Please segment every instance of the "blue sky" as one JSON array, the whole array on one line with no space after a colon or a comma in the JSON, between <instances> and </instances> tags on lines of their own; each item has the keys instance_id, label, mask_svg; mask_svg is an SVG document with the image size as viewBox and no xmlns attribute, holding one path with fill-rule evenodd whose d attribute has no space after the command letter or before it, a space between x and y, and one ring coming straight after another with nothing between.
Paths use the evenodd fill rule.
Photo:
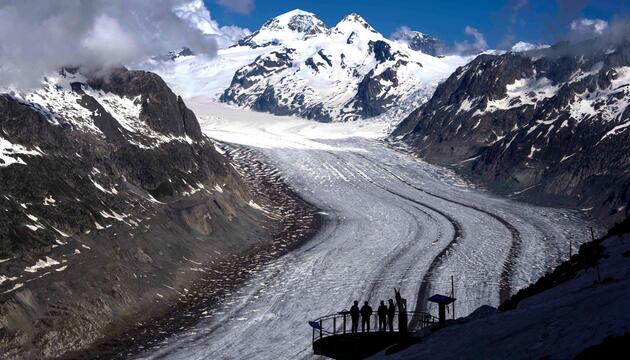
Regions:
<instances>
[{"instance_id":1,"label":"blue sky","mask_svg":"<svg viewBox=\"0 0 630 360\"><path fill-rule=\"evenodd\" d=\"M332 26L346 14L356 12L363 16L377 30L387 36L403 25L438 37L450 45L454 42L465 40L464 27L469 26L474 27L484 34L491 49L516 41L552 43L568 31L570 22L577 18L597 18L610 21L616 16L627 16L630 12L630 0L455 0L428 1L424 0L411 1L399 0L378 1L366 0L316 0L204 0L214 19L222 25L235 25L255 30L266 20L287 11L298 8L316 13L327 25Z\"/></svg>"}]
</instances>

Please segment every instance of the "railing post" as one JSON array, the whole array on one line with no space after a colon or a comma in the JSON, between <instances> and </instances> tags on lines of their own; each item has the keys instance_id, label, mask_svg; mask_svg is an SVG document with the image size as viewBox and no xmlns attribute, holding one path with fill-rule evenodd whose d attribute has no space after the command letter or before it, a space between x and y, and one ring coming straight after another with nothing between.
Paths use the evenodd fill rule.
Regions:
<instances>
[{"instance_id":1,"label":"railing post","mask_svg":"<svg viewBox=\"0 0 630 360\"><path fill-rule=\"evenodd\" d=\"M319 331L320 333L320 338L323 338L323 331L322 320L320 319L319 323L320 327Z\"/></svg>"},{"instance_id":2,"label":"railing post","mask_svg":"<svg viewBox=\"0 0 630 360\"><path fill-rule=\"evenodd\" d=\"M346 332L346 316L348 315L344 314L343 317L343 334L347 333Z\"/></svg>"},{"instance_id":3,"label":"railing post","mask_svg":"<svg viewBox=\"0 0 630 360\"><path fill-rule=\"evenodd\" d=\"M333 335L336 334L336 314L333 318Z\"/></svg>"},{"instance_id":4,"label":"railing post","mask_svg":"<svg viewBox=\"0 0 630 360\"><path fill-rule=\"evenodd\" d=\"M378 332L378 324L379 326L378 321L379 321L378 316L377 314L373 314L374 318L374 332Z\"/></svg>"}]
</instances>

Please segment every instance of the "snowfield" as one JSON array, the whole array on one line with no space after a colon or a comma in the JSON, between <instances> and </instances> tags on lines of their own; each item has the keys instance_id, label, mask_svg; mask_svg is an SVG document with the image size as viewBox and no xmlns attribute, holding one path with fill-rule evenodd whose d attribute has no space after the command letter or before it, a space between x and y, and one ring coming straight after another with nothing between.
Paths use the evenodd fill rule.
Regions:
<instances>
[{"instance_id":1,"label":"snowfield","mask_svg":"<svg viewBox=\"0 0 630 360\"><path fill-rule=\"evenodd\" d=\"M203 97L185 99L195 112L206 135L219 141L244 145L257 149L264 159L280 170L284 178L301 196L321 209L324 219L321 231L312 239L294 251L264 266L239 290L224 300L218 308L208 309L208 314L195 328L173 337L142 354L141 358L196 359L291 359L312 357L311 336L308 320L349 308L353 300L367 300L372 303L392 297L394 287L400 287L411 308L424 309L426 297L434 293L450 293L450 277L455 278L456 316L465 316L481 305L497 306L502 299L531 282L568 257L570 240L576 248L589 237L586 223L578 213L528 205L492 195L469 184L449 171L423 162L380 141L391 124L387 120L326 124L241 110L215 103ZM428 311L436 313L437 309L429 306Z\"/></svg>"}]
</instances>

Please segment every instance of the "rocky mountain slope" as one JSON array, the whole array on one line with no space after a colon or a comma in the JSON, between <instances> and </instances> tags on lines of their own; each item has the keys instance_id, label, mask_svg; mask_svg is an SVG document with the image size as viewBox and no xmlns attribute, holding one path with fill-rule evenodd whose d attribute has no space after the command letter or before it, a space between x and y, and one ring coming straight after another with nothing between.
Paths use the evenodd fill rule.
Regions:
<instances>
[{"instance_id":1,"label":"rocky mountain slope","mask_svg":"<svg viewBox=\"0 0 630 360\"><path fill-rule=\"evenodd\" d=\"M576 44L562 43L550 48L502 55L482 55L459 69L437 88L433 97L403 121L393 135L402 139L427 160L437 163L457 166L488 183L497 190L545 203L591 209L595 216L611 222L626 217L630 212L630 110L630 42L608 43L603 38Z\"/></svg>"},{"instance_id":2,"label":"rocky mountain slope","mask_svg":"<svg viewBox=\"0 0 630 360\"><path fill-rule=\"evenodd\" d=\"M202 133L194 115L157 74L119 69L105 77L85 76L70 69L44 81L42 88L28 93L11 93L0 95L0 277L0 353L9 358L39 358L58 355L70 349L79 349L157 312L168 303L185 293L192 283L215 265L234 260L234 254L270 241L274 231L280 227L278 217L265 209L264 198L254 197L247 185L229 162Z\"/></svg>"},{"instance_id":3,"label":"rocky mountain slope","mask_svg":"<svg viewBox=\"0 0 630 360\"><path fill-rule=\"evenodd\" d=\"M251 63L237 70L230 84L221 97L221 101L279 115L293 115L324 122L352 120L377 116L398 105L407 97L420 92L424 97L418 101L424 101L428 98L440 79L444 78L454 70L454 66L465 62L461 57L437 58L415 50L428 50L418 41L414 42L419 48L414 48L411 43L402 43L386 39L357 14L348 15L332 28L327 28L323 22L312 13L295 10L269 20L257 31L240 41L237 45L256 48L274 45L274 49L258 57Z\"/></svg>"}]
</instances>

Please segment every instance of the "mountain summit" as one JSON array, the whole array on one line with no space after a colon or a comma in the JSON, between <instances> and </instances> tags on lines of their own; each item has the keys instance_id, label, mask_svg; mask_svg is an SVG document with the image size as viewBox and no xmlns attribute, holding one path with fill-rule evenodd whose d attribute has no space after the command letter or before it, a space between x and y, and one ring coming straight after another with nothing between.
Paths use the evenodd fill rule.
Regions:
<instances>
[{"instance_id":1,"label":"mountain summit","mask_svg":"<svg viewBox=\"0 0 630 360\"><path fill-rule=\"evenodd\" d=\"M416 31L397 31L392 37L393 40L406 44L411 49L415 51L419 51L432 56L437 56L440 51L444 49L445 45L438 39L429 35Z\"/></svg>"},{"instance_id":2,"label":"mountain summit","mask_svg":"<svg viewBox=\"0 0 630 360\"><path fill-rule=\"evenodd\" d=\"M302 40L312 35L329 32L326 26L315 14L297 9L296 9L273 18L265 22L260 29L248 36L237 42L237 46L248 46L253 48L274 45L279 45L288 41L294 40Z\"/></svg>"},{"instance_id":3,"label":"mountain summit","mask_svg":"<svg viewBox=\"0 0 630 360\"><path fill-rule=\"evenodd\" d=\"M357 27L368 30L374 33L378 32L362 17L356 13L351 13L343 18L332 30L334 32L338 32L345 33L349 31L354 31Z\"/></svg>"},{"instance_id":4,"label":"mountain summit","mask_svg":"<svg viewBox=\"0 0 630 360\"><path fill-rule=\"evenodd\" d=\"M258 30L240 41L230 50L241 57L244 53L256 51L259 55L249 63L239 68L220 98L224 102L279 115L295 115L324 122L352 120L377 116L395 107L399 110L416 106L428 99L438 82L454 71L457 65L465 64L465 59L455 56L444 60L430 55L431 51L416 50L407 44L387 39L356 13L349 14L333 27L329 28L314 14L300 10L293 10L269 20Z\"/></svg>"}]
</instances>

